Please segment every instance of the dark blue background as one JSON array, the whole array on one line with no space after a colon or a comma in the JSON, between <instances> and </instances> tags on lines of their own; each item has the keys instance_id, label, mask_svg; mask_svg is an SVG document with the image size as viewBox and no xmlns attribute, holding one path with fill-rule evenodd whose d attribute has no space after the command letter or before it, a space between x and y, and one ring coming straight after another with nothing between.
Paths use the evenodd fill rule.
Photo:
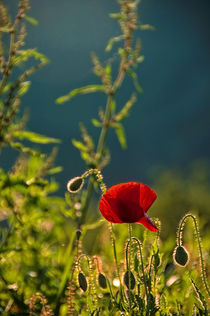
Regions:
<instances>
[{"instance_id":1,"label":"dark blue background","mask_svg":"<svg viewBox=\"0 0 210 316\"><path fill-rule=\"evenodd\" d=\"M195 160L202 158L209 158L210 152L210 126L209 122L210 114L210 81L209 34L210 24L209 13L210 3L206 0L143 0L139 8L141 22L151 24L156 27L156 31L146 31L138 33L142 40L142 53L145 57L145 62L139 66L139 79L144 91L138 98L137 102L125 124L127 133L128 151L122 151L113 131L109 133L107 143L111 150L112 156L111 162L104 170L105 181L109 185L119 182L134 180L148 182L151 171L159 167L177 167L185 168ZM90 52L94 50L103 62L110 56L103 52L109 38L118 35L120 31L116 21L109 18L108 13L118 11L119 5L113 0L31 0L32 11L28 14L39 20L39 25L35 27L29 25L28 30L29 35L26 41L26 47L37 47L39 51L47 55L52 63L31 77L32 85L30 91L23 99L23 107L29 107L30 111L29 129L50 136L62 139L57 161L65 169L56 177L60 183L60 193L64 192L67 180L82 173L85 169L84 163L80 158L79 152L71 145L71 138L80 139L78 122L83 121L96 141L99 131L91 125L91 118L96 117L98 107L105 105L105 99L102 94L80 96L63 105L56 105L54 100L72 89L99 81L92 73L92 64L90 58ZM125 81L120 98L119 106L128 99L132 90L132 81ZM15 1L8 0L5 2L15 10ZM3 166L8 159L8 153L0 159Z\"/></svg>"}]
</instances>

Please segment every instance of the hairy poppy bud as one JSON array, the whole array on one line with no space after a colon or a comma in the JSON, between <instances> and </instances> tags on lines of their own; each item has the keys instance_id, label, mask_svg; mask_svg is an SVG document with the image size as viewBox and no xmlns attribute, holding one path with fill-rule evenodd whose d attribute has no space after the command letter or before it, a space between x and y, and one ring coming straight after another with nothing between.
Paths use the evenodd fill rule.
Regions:
<instances>
[{"instance_id":1,"label":"hairy poppy bud","mask_svg":"<svg viewBox=\"0 0 210 316\"><path fill-rule=\"evenodd\" d=\"M78 276L78 280L80 288L85 292L86 292L87 288L87 283L86 278L84 274L80 272Z\"/></svg>"},{"instance_id":2,"label":"hairy poppy bud","mask_svg":"<svg viewBox=\"0 0 210 316\"><path fill-rule=\"evenodd\" d=\"M82 187L84 183L84 179L80 177L74 177L74 178L70 180L67 184L67 190L71 193L75 193L79 191Z\"/></svg>"},{"instance_id":3,"label":"hairy poppy bud","mask_svg":"<svg viewBox=\"0 0 210 316\"><path fill-rule=\"evenodd\" d=\"M108 288L107 287L106 277L101 273L99 273L98 278L98 282L100 287L104 289Z\"/></svg>"},{"instance_id":4,"label":"hairy poppy bud","mask_svg":"<svg viewBox=\"0 0 210 316\"><path fill-rule=\"evenodd\" d=\"M80 229L77 229L76 232L76 236L77 240L79 240L81 236L81 232L82 233Z\"/></svg>"},{"instance_id":5,"label":"hairy poppy bud","mask_svg":"<svg viewBox=\"0 0 210 316\"><path fill-rule=\"evenodd\" d=\"M127 270L124 275L124 282L127 288L129 289L129 273L130 275L130 289L133 290L135 286L136 283L135 278L132 272L130 270L130 272Z\"/></svg>"},{"instance_id":6,"label":"hairy poppy bud","mask_svg":"<svg viewBox=\"0 0 210 316\"><path fill-rule=\"evenodd\" d=\"M182 266L182 267L186 266L189 260L189 255L186 249L182 246L177 246L174 251L173 257L176 264Z\"/></svg>"}]
</instances>

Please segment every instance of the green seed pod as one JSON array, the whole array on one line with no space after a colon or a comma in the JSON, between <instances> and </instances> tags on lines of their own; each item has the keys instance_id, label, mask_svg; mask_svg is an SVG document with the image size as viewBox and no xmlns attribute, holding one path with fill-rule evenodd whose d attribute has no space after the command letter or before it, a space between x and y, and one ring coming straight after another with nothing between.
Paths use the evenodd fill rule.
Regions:
<instances>
[{"instance_id":1,"label":"green seed pod","mask_svg":"<svg viewBox=\"0 0 210 316\"><path fill-rule=\"evenodd\" d=\"M84 274L80 272L78 276L78 280L80 288L85 292L86 292L87 288L87 283L86 278Z\"/></svg>"},{"instance_id":2,"label":"green seed pod","mask_svg":"<svg viewBox=\"0 0 210 316\"><path fill-rule=\"evenodd\" d=\"M74 177L74 178L70 180L67 184L67 190L71 193L75 193L79 191L82 187L84 183L84 179L80 177Z\"/></svg>"},{"instance_id":3,"label":"green seed pod","mask_svg":"<svg viewBox=\"0 0 210 316\"><path fill-rule=\"evenodd\" d=\"M104 289L108 288L107 287L106 277L101 273L99 273L98 278L98 282L100 287Z\"/></svg>"},{"instance_id":4,"label":"green seed pod","mask_svg":"<svg viewBox=\"0 0 210 316\"><path fill-rule=\"evenodd\" d=\"M136 283L135 278L132 272L130 270L130 289L133 290L135 286ZM124 282L127 288L129 289L129 271L127 270L124 275Z\"/></svg>"},{"instance_id":5,"label":"green seed pod","mask_svg":"<svg viewBox=\"0 0 210 316\"><path fill-rule=\"evenodd\" d=\"M179 265L183 267L187 265L189 261L189 255L186 249L182 246L177 246L174 251L173 256L173 257L175 264Z\"/></svg>"}]
</instances>

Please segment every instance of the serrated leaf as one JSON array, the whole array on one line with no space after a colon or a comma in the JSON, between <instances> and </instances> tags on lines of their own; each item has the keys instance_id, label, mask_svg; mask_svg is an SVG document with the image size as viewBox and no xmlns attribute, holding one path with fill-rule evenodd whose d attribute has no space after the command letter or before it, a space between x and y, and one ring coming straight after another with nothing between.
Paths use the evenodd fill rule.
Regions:
<instances>
[{"instance_id":1,"label":"serrated leaf","mask_svg":"<svg viewBox=\"0 0 210 316\"><path fill-rule=\"evenodd\" d=\"M124 128L122 124L118 123L119 124L115 124L115 126L114 126L117 137L120 144L122 148L122 149L126 149L127 148L127 144L126 139Z\"/></svg>"},{"instance_id":2,"label":"serrated leaf","mask_svg":"<svg viewBox=\"0 0 210 316\"><path fill-rule=\"evenodd\" d=\"M94 126L97 127L101 127L101 122L96 119L92 119L91 121Z\"/></svg>"},{"instance_id":3,"label":"serrated leaf","mask_svg":"<svg viewBox=\"0 0 210 316\"><path fill-rule=\"evenodd\" d=\"M32 142L37 143L43 144L56 143L60 143L60 140L55 138L47 137L43 135L28 131L14 131L13 133L12 131L12 136L16 138L23 139L25 139Z\"/></svg>"},{"instance_id":4,"label":"serrated leaf","mask_svg":"<svg viewBox=\"0 0 210 316\"><path fill-rule=\"evenodd\" d=\"M36 26L39 24L38 20L30 16L26 15L24 15L24 19L26 20L33 25Z\"/></svg>"},{"instance_id":5,"label":"serrated leaf","mask_svg":"<svg viewBox=\"0 0 210 316\"><path fill-rule=\"evenodd\" d=\"M86 152L87 151L87 147L81 142L74 139L72 139L72 143L75 147L81 151L85 151Z\"/></svg>"},{"instance_id":6,"label":"serrated leaf","mask_svg":"<svg viewBox=\"0 0 210 316\"><path fill-rule=\"evenodd\" d=\"M105 89L103 85L89 85L87 86L75 89L71 91L66 95L60 97L56 99L56 103L59 104L61 104L70 100L74 97L79 94L84 94L93 93L99 91L105 92Z\"/></svg>"},{"instance_id":7,"label":"serrated leaf","mask_svg":"<svg viewBox=\"0 0 210 316\"><path fill-rule=\"evenodd\" d=\"M197 297L200 302L202 306L205 310L206 312L207 310L207 303L204 297L200 291L198 287L195 283L193 279L191 277L191 281L193 285L195 291L197 295Z\"/></svg>"}]
</instances>

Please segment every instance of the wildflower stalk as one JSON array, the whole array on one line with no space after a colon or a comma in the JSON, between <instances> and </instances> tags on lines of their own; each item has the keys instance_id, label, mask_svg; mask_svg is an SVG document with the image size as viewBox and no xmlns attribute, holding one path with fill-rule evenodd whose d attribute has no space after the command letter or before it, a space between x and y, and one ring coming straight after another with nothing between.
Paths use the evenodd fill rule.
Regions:
<instances>
[{"instance_id":1,"label":"wildflower stalk","mask_svg":"<svg viewBox=\"0 0 210 316\"><path fill-rule=\"evenodd\" d=\"M202 248L200 234L198 225L196 217L193 214L189 213L190 214L186 214L181 220L178 227L177 234L177 244L178 246L182 246L182 242L183 234L184 227L188 218L191 218L193 222L195 231L195 236L196 236L199 253L200 263L201 270L202 274L202 278L205 289L209 296L210 294L209 286L208 286L206 274L204 261L202 252Z\"/></svg>"},{"instance_id":2,"label":"wildflower stalk","mask_svg":"<svg viewBox=\"0 0 210 316\"><path fill-rule=\"evenodd\" d=\"M142 245L141 243L137 238L133 237L131 238L136 241L138 245L140 257L141 267L143 277L145 290L146 298L146 302L147 304L148 297L147 282L144 268L144 264L142 250Z\"/></svg>"},{"instance_id":3,"label":"wildflower stalk","mask_svg":"<svg viewBox=\"0 0 210 316\"><path fill-rule=\"evenodd\" d=\"M102 129L99 138L96 154L96 169L98 165L102 155L104 148L105 141L107 133L109 128L109 124L111 113L111 105L113 101L113 96L111 90L109 94L108 94L106 106L105 115ZM94 178L90 177L88 184L86 197L81 210L82 215L79 221L79 228L85 221L87 212L91 199L93 190L94 182Z\"/></svg>"},{"instance_id":4,"label":"wildflower stalk","mask_svg":"<svg viewBox=\"0 0 210 316\"><path fill-rule=\"evenodd\" d=\"M113 224L109 222L108 221L108 226L110 234L111 241L113 249L114 258L116 267L117 275L118 280L119 278L120 284L120 294L122 298L122 285L120 275L119 266L117 256L116 245L115 241L115 237L113 229Z\"/></svg>"},{"instance_id":5,"label":"wildflower stalk","mask_svg":"<svg viewBox=\"0 0 210 316\"><path fill-rule=\"evenodd\" d=\"M132 224L128 224L129 240L129 249L128 264L127 262L128 268L127 266L128 270L128 274L129 288L129 292L128 290L129 296L129 314L131 315L132 308L131 305L132 301L131 294L131 261L132 245Z\"/></svg>"}]
</instances>

